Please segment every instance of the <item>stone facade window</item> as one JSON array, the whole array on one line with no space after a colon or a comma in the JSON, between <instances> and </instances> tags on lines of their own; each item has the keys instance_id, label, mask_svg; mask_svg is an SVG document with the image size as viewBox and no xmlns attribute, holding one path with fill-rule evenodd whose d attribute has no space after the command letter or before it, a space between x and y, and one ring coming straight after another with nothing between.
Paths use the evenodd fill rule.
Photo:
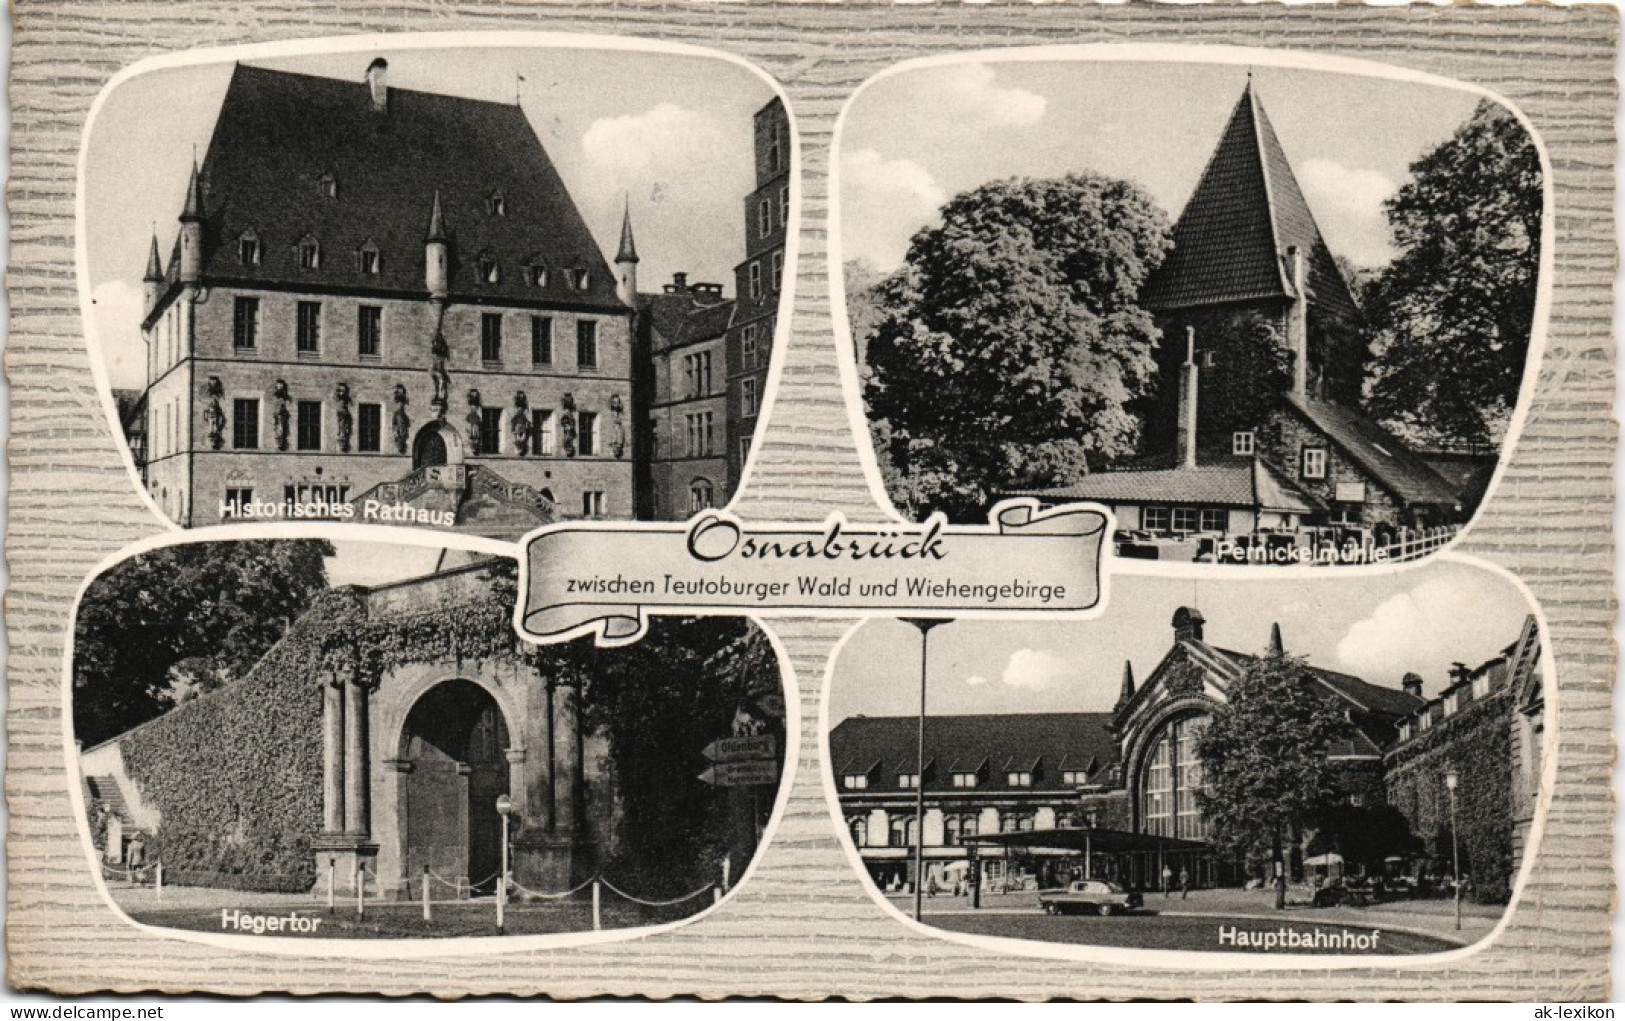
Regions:
<instances>
[{"instance_id":1,"label":"stone facade window","mask_svg":"<svg viewBox=\"0 0 1625 1021\"><path fill-rule=\"evenodd\" d=\"M259 315L259 301L258 297L238 296L234 301L233 348L240 351L250 351L257 348L257 338Z\"/></svg>"},{"instance_id":2,"label":"stone facade window","mask_svg":"<svg viewBox=\"0 0 1625 1021\"><path fill-rule=\"evenodd\" d=\"M551 365L553 361L553 321L551 317L541 316L531 316L531 360L533 365Z\"/></svg>"},{"instance_id":3,"label":"stone facade window","mask_svg":"<svg viewBox=\"0 0 1625 1021\"><path fill-rule=\"evenodd\" d=\"M380 306L362 305L358 307L357 326L357 343L358 355L363 359L378 359L381 355L381 345L382 331L381 326L382 310Z\"/></svg>"},{"instance_id":4,"label":"stone facade window","mask_svg":"<svg viewBox=\"0 0 1625 1021\"><path fill-rule=\"evenodd\" d=\"M578 448L581 456L593 456L597 451L598 442L597 429L597 413L583 411L578 413Z\"/></svg>"},{"instance_id":5,"label":"stone facade window","mask_svg":"<svg viewBox=\"0 0 1625 1021\"><path fill-rule=\"evenodd\" d=\"M320 352L321 317L321 302L302 301L297 303L297 317L296 342L297 352L302 355L314 355Z\"/></svg>"},{"instance_id":6,"label":"stone facade window","mask_svg":"<svg viewBox=\"0 0 1625 1021\"><path fill-rule=\"evenodd\" d=\"M363 403L358 405L357 438L357 448L359 452L380 452L382 443L382 405L375 403Z\"/></svg>"},{"instance_id":7,"label":"stone facade window","mask_svg":"<svg viewBox=\"0 0 1625 1021\"><path fill-rule=\"evenodd\" d=\"M747 418L756 416L758 412L757 381L755 378L746 378L741 381L741 416Z\"/></svg>"},{"instance_id":8,"label":"stone facade window","mask_svg":"<svg viewBox=\"0 0 1625 1021\"><path fill-rule=\"evenodd\" d=\"M502 317L500 313L484 313L481 317L481 358L484 363L500 363L502 359Z\"/></svg>"},{"instance_id":9,"label":"stone facade window","mask_svg":"<svg viewBox=\"0 0 1625 1021\"><path fill-rule=\"evenodd\" d=\"M766 238L772 233L772 204L769 200L764 198L759 202L758 213L758 225L759 237Z\"/></svg>"},{"instance_id":10,"label":"stone facade window","mask_svg":"<svg viewBox=\"0 0 1625 1021\"><path fill-rule=\"evenodd\" d=\"M552 410L533 408L531 412L532 422L531 432L533 445L536 454L540 456L550 456L555 454L557 441L555 416Z\"/></svg>"},{"instance_id":11,"label":"stone facade window","mask_svg":"<svg viewBox=\"0 0 1625 1021\"><path fill-rule=\"evenodd\" d=\"M502 425L503 408L483 407L480 412L480 429L479 450L486 455L494 455L501 451L503 430Z\"/></svg>"},{"instance_id":12,"label":"stone facade window","mask_svg":"<svg viewBox=\"0 0 1625 1021\"><path fill-rule=\"evenodd\" d=\"M710 481L703 478L695 479L690 488L690 513L694 513L714 507L714 487Z\"/></svg>"},{"instance_id":13,"label":"stone facade window","mask_svg":"<svg viewBox=\"0 0 1625 1021\"><path fill-rule=\"evenodd\" d=\"M742 367L747 369L755 367L757 353L757 336L758 330L756 324L749 324L743 327L741 341L741 353Z\"/></svg>"},{"instance_id":14,"label":"stone facade window","mask_svg":"<svg viewBox=\"0 0 1625 1021\"><path fill-rule=\"evenodd\" d=\"M241 450L259 449L259 429L260 401L254 398L238 398L233 400L232 437L232 448Z\"/></svg>"},{"instance_id":15,"label":"stone facade window","mask_svg":"<svg viewBox=\"0 0 1625 1021\"><path fill-rule=\"evenodd\" d=\"M1196 794L1204 785L1202 767L1196 748L1201 731L1207 726L1208 717L1188 714L1169 721L1156 734L1141 774L1139 794L1142 832L1185 839L1200 840L1206 838L1206 823L1197 807Z\"/></svg>"},{"instance_id":16,"label":"stone facade window","mask_svg":"<svg viewBox=\"0 0 1625 1021\"><path fill-rule=\"evenodd\" d=\"M782 289L782 280L784 264L784 255L782 251L775 251L772 255L772 270L770 280L770 285L773 291L777 292Z\"/></svg>"},{"instance_id":17,"label":"stone facade window","mask_svg":"<svg viewBox=\"0 0 1625 1021\"><path fill-rule=\"evenodd\" d=\"M848 831L855 846L862 847L867 846L867 818L861 815L855 815L847 818Z\"/></svg>"},{"instance_id":18,"label":"stone facade window","mask_svg":"<svg viewBox=\"0 0 1625 1021\"><path fill-rule=\"evenodd\" d=\"M320 451L322 447L322 401L297 401L297 426L296 441L297 449L301 451Z\"/></svg>"},{"instance_id":19,"label":"stone facade window","mask_svg":"<svg viewBox=\"0 0 1625 1021\"><path fill-rule=\"evenodd\" d=\"M253 231L245 231L239 239L238 246L239 263L244 266L259 266L261 261L261 249L259 240Z\"/></svg>"},{"instance_id":20,"label":"stone facade window","mask_svg":"<svg viewBox=\"0 0 1625 1021\"><path fill-rule=\"evenodd\" d=\"M759 261L752 261L749 265L748 271L749 281L749 296L753 299L760 299L762 295L762 268Z\"/></svg>"},{"instance_id":21,"label":"stone facade window","mask_svg":"<svg viewBox=\"0 0 1625 1021\"><path fill-rule=\"evenodd\" d=\"M592 320L582 320L577 322L577 368L596 368L598 364L598 343L597 322Z\"/></svg>"},{"instance_id":22,"label":"stone facade window","mask_svg":"<svg viewBox=\"0 0 1625 1021\"><path fill-rule=\"evenodd\" d=\"M589 490L582 493L582 515L586 518L600 518L604 516L604 495L602 491Z\"/></svg>"}]
</instances>

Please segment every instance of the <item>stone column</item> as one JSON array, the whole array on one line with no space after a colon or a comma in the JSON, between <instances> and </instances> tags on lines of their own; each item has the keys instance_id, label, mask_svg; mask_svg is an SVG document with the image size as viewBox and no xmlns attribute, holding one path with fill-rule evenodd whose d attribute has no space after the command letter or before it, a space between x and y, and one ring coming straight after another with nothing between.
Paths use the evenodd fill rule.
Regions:
<instances>
[{"instance_id":1,"label":"stone column","mask_svg":"<svg viewBox=\"0 0 1625 1021\"><path fill-rule=\"evenodd\" d=\"M579 826L581 775L581 739L578 708L578 694L575 688L570 687L556 693L554 697L553 757L554 830L561 834L574 834Z\"/></svg>"},{"instance_id":2,"label":"stone column","mask_svg":"<svg viewBox=\"0 0 1625 1021\"><path fill-rule=\"evenodd\" d=\"M344 829L347 835L364 838L370 835L368 804L369 797L367 759L368 755L367 724L367 689L358 679L345 684L344 729L344 750L345 768Z\"/></svg>"},{"instance_id":3,"label":"stone column","mask_svg":"<svg viewBox=\"0 0 1625 1021\"><path fill-rule=\"evenodd\" d=\"M323 774L324 778L323 797L323 834L330 836L341 835L345 827L344 783L345 771L343 751L345 726L342 681L328 681L322 685L323 699Z\"/></svg>"}]
</instances>

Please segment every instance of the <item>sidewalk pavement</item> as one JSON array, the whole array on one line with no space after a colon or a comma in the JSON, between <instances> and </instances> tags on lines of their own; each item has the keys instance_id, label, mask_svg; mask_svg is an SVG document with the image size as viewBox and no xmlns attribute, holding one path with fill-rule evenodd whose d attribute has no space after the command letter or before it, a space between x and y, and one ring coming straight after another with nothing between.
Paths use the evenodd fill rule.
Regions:
<instances>
[{"instance_id":1,"label":"sidewalk pavement","mask_svg":"<svg viewBox=\"0 0 1625 1021\"><path fill-rule=\"evenodd\" d=\"M1144 909L1150 912L1176 916L1260 919L1302 924L1340 923L1408 931L1471 945L1491 932L1506 910L1503 906L1463 903L1461 930L1455 928L1455 902L1448 899L1394 901L1362 907L1315 908L1303 903L1289 903L1285 911L1275 911L1273 890L1208 889L1191 891L1183 898L1176 890L1166 898L1157 890L1145 893ZM923 898L923 914L998 913L1027 914L1039 911L1036 891L983 895L980 909L971 909L968 896L957 897L945 895ZM904 913L912 911L912 895L890 893L887 898Z\"/></svg>"}]
</instances>

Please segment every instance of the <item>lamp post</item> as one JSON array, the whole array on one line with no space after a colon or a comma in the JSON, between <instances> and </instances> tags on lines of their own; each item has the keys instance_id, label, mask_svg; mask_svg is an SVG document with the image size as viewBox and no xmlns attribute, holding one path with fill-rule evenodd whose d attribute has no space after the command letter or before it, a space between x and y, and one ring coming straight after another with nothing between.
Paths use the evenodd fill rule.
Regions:
<instances>
[{"instance_id":1,"label":"lamp post","mask_svg":"<svg viewBox=\"0 0 1625 1021\"><path fill-rule=\"evenodd\" d=\"M921 633L920 707L917 730L917 754L915 780L916 798L914 851L914 919L919 922L922 916L923 876L923 827L924 805L923 775L925 762L925 735L928 664L928 637L931 629L951 622L942 618L903 618L903 622L916 627Z\"/></svg>"},{"instance_id":2,"label":"lamp post","mask_svg":"<svg viewBox=\"0 0 1625 1021\"><path fill-rule=\"evenodd\" d=\"M1445 781L1449 796L1450 806L1455 902L1455 927L1459 932L1462 922L1462 889L1459 850L1459 843L1456 790L1460 778L1453 767L1446 773Z\"/></svg>"},{"instance_id":3,"label":"lamp post","mask_svg":"<svg viewBox=\"0 0 1625 1021\"><path fill-rule=\"evenodd\" d=\"M505 934L505 913L509 865L509 829L512 806L511 798L506 794L501 794L496 801L496 809L501 819L501 850L499 884L497 892L497 931L499 935Z\"/></svg>"}]
</instances>

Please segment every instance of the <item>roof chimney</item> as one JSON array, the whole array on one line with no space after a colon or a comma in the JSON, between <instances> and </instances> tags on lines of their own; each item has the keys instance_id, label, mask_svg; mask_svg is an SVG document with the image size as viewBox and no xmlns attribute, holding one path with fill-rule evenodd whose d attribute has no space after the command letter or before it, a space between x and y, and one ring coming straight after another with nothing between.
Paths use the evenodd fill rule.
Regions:
<instances>
[{"instance_id":1,"label":"roof chimney","mask_svg":"<svg viewBox=\"0 0 1625 1021\"><path fill-rule=\"evenodd\" d=\"M687 290L687 278L688 274L685 272L674 272L672 277L673 281L673 290L677 293L681 293Z\"/></svg>"},{"instance_id":2,"label":"roof chimney","mask_svg":"<svg viewBox=\"0 0 1625 1021\"><path fill-rule=\"evenodd\" d=\"M1292 395L1301 401L1307 397L1308 354L1307 329L1308 307L1307 274L1304 253L1298 246L1288 246L1287 258L1293 295L1286 319L1286 343L1292 358Z\"/></svg>"},{"instance_id":3,"label":"roof chimney","mask_svg":"<svg viewBox=\"0 0 1625 1021\"><path fill-rule=\"evenodd\" d=\"M1284 645L1281 630L1278 623L1272 623L1268 651L1269 655L1276 658L1284 657Z\"/></svg>"},{"instance_id":4,"label":"roof chimney","mask_svg":"<svg viewBox=\"0 0 1625 1021\"><path fill-rule=\"evenodd\" d=\"M1401 682L1402 688L1405 693L1417 698L1422 698L1423 679L1418 674L1411 672L1404 675Z\"/></svg>"},{"instance_id":5,"label":"roof chimney","mask_svg":"<svg viewBox=\"0 0 1625 1021\"><path fill-rule=\"evenodd\" d=\"M383 57L373 59L366 72L366 79L369 90L372 109L376 112L382 113L387 110L388 100L388 90L387 77L388 63Z\"/></svg>"},{"instance_id":6,"label":"roof chimney","mask_svg":"<svg viewBox=\"0 0 1625 1021\"><path fill-rule=\"evenodd\" d=\"M1172 621L1176 641L1189 640L1202 641L1205 619L1199 610L1193 607L1180 607L1175 612Z\"/></svg>"},{"instance_id":7,"label":"roof chimney","mask_svg":"<svg viewBox=\"0 0 1625 1021\"><path fill-rule=\"evenodd\" d=\"M1177 454L1181 468L1196 468L1197 428L1197 396L1199 371L1194 358L1195 331L1193 326L1186 326L1187 354L1179 376L1177 434Z\"/></svg>"}]
</instances>

